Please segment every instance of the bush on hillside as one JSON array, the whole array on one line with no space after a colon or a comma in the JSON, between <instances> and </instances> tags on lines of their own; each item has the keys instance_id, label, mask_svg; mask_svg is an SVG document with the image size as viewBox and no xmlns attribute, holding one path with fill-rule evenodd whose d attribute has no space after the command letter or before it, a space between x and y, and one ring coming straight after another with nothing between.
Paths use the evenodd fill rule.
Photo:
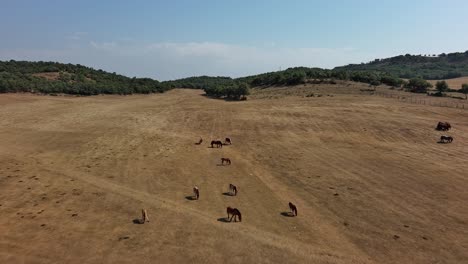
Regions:
<instances>
[{"instance_id":1,"label":"bush on hillside","mask_svg":"<svg viewBox=\"0 0 468 264\"><path fill-rule=\"evenodd\" d=\"M410 92L417 93L427 93L428 88L432 88L432 84L431 84L425 80L420 78L412 78L414 79L410 79L408 83L407 82L406 87Z\"/></svg>"}]
</instances>

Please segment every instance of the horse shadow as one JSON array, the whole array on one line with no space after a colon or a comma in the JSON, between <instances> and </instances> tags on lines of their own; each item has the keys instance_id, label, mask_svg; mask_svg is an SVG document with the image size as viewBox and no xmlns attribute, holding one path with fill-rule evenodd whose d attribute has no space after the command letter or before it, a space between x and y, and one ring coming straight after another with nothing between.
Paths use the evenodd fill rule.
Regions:
<instances>
[{"instance_id":1,"label":"horse shadow","mask_svg":"<svg viewBox=\"0 0 468 264\"><path fill-rule=\"evenodd\" d=\"M217 221L226 223L230 223L231 221L230 222L228 217L221 217L223 218L218 218Z\"/></svg>"},{"instance_id":2,"label":"horse shadow","mask_svg":"<svg viewBox=\"0 0 468 264\"><path fill-rule=\"evenodd\" d=\"M294 217L294 214L291 212L281 212L280 214L285 217Z\"/></svg>"},{"instance_id":3,"label":"horse shadow","mask_svg":"<svg viewBox=\"0 0 468 264\"><path fill-rule=\"evenodd\" d=\"M135 218L137 219L133 219L132 223L133 221L133 224L143 224L145 223L141 220L143 219Z\"/></svg>"},{"instance_id":4,"label":"horse shadow","mask_svg":"<svg viewBox=\"0 0 468 264\"><path fill-rule=\"evenodd\" d=\"M441 144L447 144L452 142L446 141L440 141L440 140L436 143Z\"/></svg>"},{"instance_id":5,"label":"horse shadow","mask_svg":"<svg viewBox=\"0 0 468 264\"><path fill-rule=\"evenodd\" d=\"M191 201L196 200L196 197L194 196L185 196L185 200L186 199Z\"/></svg>"},{"instance_id":6,"label":"horse shadow","mask_svg":"<svg viewBox=\"0 0 468 264\"><path fill-rule=\"evenodd\" d=\"M233 196L233 194L229 192L223 192L222 194L226 196Z\"/></svg>"}]
</instances>

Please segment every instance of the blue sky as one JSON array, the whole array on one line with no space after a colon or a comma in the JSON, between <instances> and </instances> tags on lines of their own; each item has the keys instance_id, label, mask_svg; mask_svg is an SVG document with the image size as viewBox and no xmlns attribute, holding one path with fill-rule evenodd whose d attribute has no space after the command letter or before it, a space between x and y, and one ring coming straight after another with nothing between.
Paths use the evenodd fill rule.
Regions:
<instances>
[{"instance_id":1,"label":"blue sky","mask_svg":"<svg viewBox=\"0 0 468 264\"><path fill-rule=\"evenodd\" d=\"M468 1L460 0L367 1L363 0L349 1L342 0L318 1L309 0L231 1L196 0L190 1L158 1L142 0L126 1L52 0L46 1L0 0L0 60L38 60L77 63L129 76L148 77L164 80L199 75L219 75L236 77L298 66L320 67L329 68L346 64L364 62L374 59L409 53L414 54L434 54L468 50Z\"/></svg>"}]
</instances>

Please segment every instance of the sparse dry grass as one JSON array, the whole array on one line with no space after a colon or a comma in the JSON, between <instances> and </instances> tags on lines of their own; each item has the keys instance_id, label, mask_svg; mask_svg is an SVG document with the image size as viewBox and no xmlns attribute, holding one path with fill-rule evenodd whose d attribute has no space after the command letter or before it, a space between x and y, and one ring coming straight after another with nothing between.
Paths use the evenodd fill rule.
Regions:
<instances>
[{"instance_id":1,"label":"sparse dry grass","mask_svg":"<svg viewBox=\"0 0 468 264\"><path fill-rule=\"evenodd\" d=\"M156 95L80 97L76 98L10 94L0 95L0 216L0 263L121 263L138 261L144 263L465 263L468 259L468 195L467 188L468 124L467 111L403 103L398 100L366 95L366 86L326 86L256 89L246 102L229 102L206 98L195 90L176 90ZM453 144L436 144L441 132L433 130L438 121L449 121L454 128L448 133L455 138ZM224 223L226 206L238 207L244 215L241 223ZM208 140L227 137L233 138L233 145L217 149L208 148ZM151 222L143 225L134 224L132 220L140 216L142 207L147 209ZM283 217L290 200L298 206L299 217ZM233 197L224 195L230 182L239 186L239 196ZM200 188L200 201L191 201L184 197L191 195L194 184ZM221 157L229 157L233 162L231 166L217 166ZM205 141L202 145L195 145L201 135ZM312 92L322 97L305 97Z\"/></svg>"}]
</instances>

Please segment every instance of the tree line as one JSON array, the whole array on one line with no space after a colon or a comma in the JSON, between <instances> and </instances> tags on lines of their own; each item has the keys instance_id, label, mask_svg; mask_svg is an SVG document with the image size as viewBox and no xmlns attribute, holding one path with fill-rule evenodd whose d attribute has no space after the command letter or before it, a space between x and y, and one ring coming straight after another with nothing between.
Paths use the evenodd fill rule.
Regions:
<instances>
[{"instance_id":1,"label":"tree line","mask_svg":"<svg viewBox=\"0 0 468 264\"><path fill-rule=\"evenodd\" d=\"M401 87L411 92L420 93L427 93L432 84L421 78L413 78L407 81L383 71L369 70L358 70L328 69L299 67L289 68L283 71L271 72L239 78L202 76L185 78L171 81L160 82L149 78L130 78L125 76L94 69L86 66L51 62L38 62L12 61L0 62L0 92L34 92L50 94L63 93L81 95L116 94L150 93L163 92L175 88L203 89L207 95L215 98L242 99L249 94L249 87L297 85L307 83L333 83L337 80L345 80L366 83L372 86L384 84L394 87ZM54 73L54 78L46 78L39 74ZM467 83L458 92L466 93L468 89ZM439 96L449 89L439 90L438 85Z\"/></svg>"},{"instance_id":2,"label":"tree line","mask_svg":"<svg viewBox=\"0 0 468 264\"><path fill-rule=\"evenodd\" d=\"M294 68L289 68L283 71L271 72L237 79L246 82L252 86L256 86L293 85L302 84L308 82L318 82L338 80L346 80L366 83L372 85L386 84L390 86L398 87L404 84L406 81L386 73L375 71L355 71L331 70L316 68L296 67Z\"/></svg>"}]
</instances>

